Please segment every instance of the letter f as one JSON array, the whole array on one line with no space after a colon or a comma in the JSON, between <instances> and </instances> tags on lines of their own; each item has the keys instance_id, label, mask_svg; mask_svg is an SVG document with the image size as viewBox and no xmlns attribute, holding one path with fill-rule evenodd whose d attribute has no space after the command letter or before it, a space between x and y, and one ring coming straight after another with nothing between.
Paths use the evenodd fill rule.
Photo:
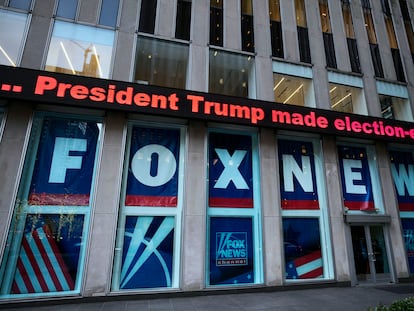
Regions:
<instances>
[{"instance_id":1,"label":"letter f","mask_svg":"<svg viewBox=\"0 0 414 311\"><path fill-rule=\"evenodd\" d=\"M82 156L70 156L69 153L71 151L78 151L85 152L87 148L87 140L85 139L72 138L56 137L51 166L49 178L49 183L64 183L67 169L80 169L82 165Z\"/></svg>"}]
</instances>

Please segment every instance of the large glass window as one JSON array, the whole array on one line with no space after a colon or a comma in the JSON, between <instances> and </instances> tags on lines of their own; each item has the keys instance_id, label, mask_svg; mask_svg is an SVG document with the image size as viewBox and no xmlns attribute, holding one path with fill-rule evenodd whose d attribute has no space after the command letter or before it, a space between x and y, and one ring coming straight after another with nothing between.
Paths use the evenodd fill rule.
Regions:
<instances>
[{"instance_id":1,"label":"large glass window","mask_svg":"<svg viewBox=\"0 0 414 311\"><path fill-rule=\"evenodd\" d=\"M254 61L252 56L235 54L219 50L210 49L209 72L209 92L227 95L252 98L256 96L255 92Z\"/></svg>"},{"instance_id":2,"label":"large glass window","mask_svg":"<svg viewBox=\"0 0 414 311\"><path fill-rule=\"evenodd\" d=\"M382 117L388 119L392 119L404 121L412 121L413 117L410 104L409 106L408 91L406 86L399 84L395 84L387 82L381 81L376 81L377 89L379 96L379 100L381 108Z\"/></svg>"},{"instance_id":3,"label":"large glass window","mask_svg":"<svg viewBox=\"0 0 414 311\"><path fill-rule=\"evenodd\" d=\"M366 109L365 100L363 95L363 91L361 88L333 83L329 83L329 90L331 109L337 111L345 112L349 113L366 114Z\"/></svg>"},{"instance_id":4,"label":"large glass window","mask_svg":"<svg viewBox=\"0 0 414 311\"><path fill-rule=\"evenodd\" d=\"M316 140L305 140L294 137L288 136L278 138L279 173L281 200L284 253L285 263L285 279L290 280L313 279L327 279L333 277L330 244L329 227L327 221L327 208L320 143Z\"/></svg>"},{"instance_id":5,"label":"large glass window","mask_svg":"<svg viewBox=\"0 0 414 311\"><path fill-rule=\"evenodd\" d=\"M391 170L397 197L398 206L399 208L403 233L403 237L405 241L406 250L409 263L410 272L414 274L414 155L413 151L407 150L391 150L390 154Z\"/></svg>"},{"instance_id":6,"label":"large glass window","mask_svg":"<svg viewBox=\"0 0 414 311\"><path fill-rule=\"evenodd\" d=\"M282 26L280 10L280 5L279 0L269 0L269 14L270 20L271 40L272 52L272 56L283 58L284 54L283 47Z\"/></svg>"},{"instance_id":7,"label":"large glass window","mask_svg":"<svg viewBox=\"0 0 414 311\"><path fill-rule=\"evenodd\" d=\"M114 31L95 27L60 21L55 21L51 40L48 52L45 69L49 71L103 78L109 78L114 44Z\"/></svg>"},{"instance_id":8,"label":"large glass window","mask_svg":"<svg viewBox=\"0 0 414 311\"><path fill-rule=\"evenodd\" d=\"M176 127L145 127L138 124L130 124L128 130L127 148L125 158L123 186L116 244L112 286L113 291L153 288L179 288L179 267L181 232L181 218L183 187L184 129Z\"/></svg>"},{"instance_id":9,"label":"large glass window","mask_svg":"<svg viewBox=\"0 0 414 311\"><path fill-rule=\"evenodd\" d=\"M28 23L28 15L0 9L0 29L13 29L13 31L0 31L0 64L5 65L12 66L16 67L19 63L21 54L23 49L23 44L25 39L25 35Z\"/></svg>"},{"instance_id":10,"label":"large glass window","mask_svg":"<svg viewBox=\"0 0 414 311\"><path fill-rule=\"evenodd\" d=\"M101 124L95 120L64 118L66 117L37 116L34 121L20 186L1 267L1 296L12 298L45 295L70 294L79 293L82 282L83 266L86 249L91 208L93 204L93 187L101 129Z\"/></svg>"},{"instance_id":11,"label":"large glass window","mask_svg":"<svg viewBox=\"0 0 414 311\"><path fill-rule=\"evenodd\" d=\"M342 144L338 146L339 165L341 177L342 191L345 211L349 213L372 212L383 212L383 204L380 184L379 183L378 169L373 145L372 146Z\"/></svg>"},{"instance_id":12,"label":"large glass window","mask_svg":"<svg viewBox=\"0 0 414 311\"><path fill-rule=\"evenodd\" d=\"M279 103L302 106L312 106L314 91L313 93L312 83L311 79L309 79L298 77L281 74L273 73L274 85L273 89L275 97L275 102Z\"/></svg>"},{"instance_id":13,"label":"large glass window","mask_svg":"<svg viewBox=\"0 0 414 311\"><path fill-rule=\"evenodd\" d=\"M208 286L223 285L257 284L262 282L261 248L260 221L260 207L257 139L256 135L249 135L234 133L225 133L213 130L209 133L208 170L208 179L207 183L208 189L208 230L207 273L206 281Z\"/></svg>"},{"instance_id":14,"label":"large glass window","mask_svg":"<svg viewBox=\"0 0 414 311\"><path fill-rule=\"evenodd\" d=\"M188 45L174 42L160 40L139 36L138 39L135 66L135 72L134 81L139 83L178 88L185 89L187 76L188 50Z\"/></svg>"}]
</instances>

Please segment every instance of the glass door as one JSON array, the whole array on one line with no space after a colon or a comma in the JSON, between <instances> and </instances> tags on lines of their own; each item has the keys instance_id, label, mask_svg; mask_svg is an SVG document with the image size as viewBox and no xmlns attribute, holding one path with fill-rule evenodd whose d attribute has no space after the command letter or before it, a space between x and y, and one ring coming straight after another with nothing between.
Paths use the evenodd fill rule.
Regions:
<instances>
[{"instance_id":1,"label":"glass door","mask_svg":"<svg viewBox=\"0 0 414 311\"><path fill-rule=\"evenodd\" d=\"M351 231L354 256L355 269L357 280L359 284L368 283L374 283L391 282L391 276L383 230L383 226L379 225L361 225L359 226L351 226Z\"/></svg>"}]
</instances>

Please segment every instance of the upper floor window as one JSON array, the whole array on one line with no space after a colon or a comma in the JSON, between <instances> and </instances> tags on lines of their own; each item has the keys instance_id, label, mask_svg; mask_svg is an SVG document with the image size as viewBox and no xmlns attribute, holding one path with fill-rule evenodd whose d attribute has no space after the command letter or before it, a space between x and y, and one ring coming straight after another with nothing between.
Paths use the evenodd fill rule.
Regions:
<instances>
[{"instance_id":1,"label":"upper floor window","mask_svg":"<svg viewBox=\"0 0 414 311\"><path fill-rule=\"evenodd\" d=\"M157 6L157 0L142 0L141 5L139 24L139 32L149 33L153 34L155 29L156 10Z\"/></svg>"},{"instance_id":2,"label":"upper floor window","mask_svg":"<svg viewBox=\"0 0 414 311\"><path fill-rule=\"evenodd\" d=\"M179 39L188 40L190 39L191 9L191 0L178 0L177 4L176 27L175 33L175 37Z\"/></svg>"},{"instance_id":3,"label":"upper floor window","mask_svg":"<svg viewBox=\"0 0 414 311\"><path fill-rule=\"evenodd\" d=\"M209 74L209 92L242 97L255 98L254 62L252 56L234 54L232 53L210 49Z\"/></svg>"},{"instance_id":4,"label":"upper floor window","mask_svg":"<svg viewBox=\"0 0 414 311\"><path fill-rule=\"evenodd\" d=\"M209 41L211 45L222 46L223 46L223 1L221 0L211 0L210 5L210 41Z\"/></svg>"},{"instance_id":5,"label":"upper floor window","mask_svg":"<svg viewBox=\"0 0 414 311\"><path fill-rule=\"evenodd\" d=\"M180 43L167 41L144 37L138 37L137 49L135 63L135 72L134 81L139 83L178 88L185 89L187 76L188 49L188 45Z\"/></svg>"},{"instance_id":6,"label":"upper floor window","mask_svg":"<svg viewBox=\"0 0 414 311\"><path fill-rule=\"evenodd\" d=\"M253 13L252 0L241 0L241 28L242 46L242 50L249 52L254 52L254 42L253 19Z\"/></svg>"},{"instance_id":7,"label":"upper floor window","mask_svg":"<svg viewBox=\"0 0 414 311\"><path fill-rule=\"evenodd\" d=\"M0 9L0 29L11 29L14 31L0 31L0 64L3 65L14 66L14 67L18 66L23 48L26 33L28 25L28 15L23 13L19 13Z\"/></svg>"},{"instance_id":8,"label":"upper floor window","mask_svg":"<svg viewBox=\"0 0 414 311\"><path fill-rule=\"evenodd\" d=\"M323 35L324 44L326 60L327 66L331 68L337 68L336 58L334 46L333 36L332 34L330 20L328 4L327 0L319 0L319 5L320 17Z\"/></svg>"},{"instance_id":9,"label":"upper floor window","mask_svg":"<svg viewBox=\"0 0 414 311\"><path fill-rule=\"evenodd\" d=\"M283 58L284 55L283 46L282 27L280 11L280 5L279 0L269 0L269 12L270 20L271 38L272 56Z\"/></svg>"},{"instance_id":10,"label":"upper floor window","mask_svg":"<svg viewBox=\"0 0 414 311\"><path fill-rule=\"evenodd\" d=\"M9 0L8 7L10 7L23 10L29 11L31 7L32 0Z\"/></svg>"},{"instance_id":11,"label":"upper floor window","mask_svg":"<svg viewBox=\"0 0 414 311\"><path fill-rule=\"evenodd\" d=\"M311 63L311 58L309 42L309 38L307 26L306 11L304 0L295 0L295 8L296 20L298 36L298 40L300 57L300 61L306 63Z\"/></svg>"},{"instance_id":12,"label":"upper floor window","mask_svg":"<svg viewBox=\"0 0 414 311\"><path fill-rule=\"evenodd\" d=\"M356 42L354 29L352 16L349 1L342 1L342 12L344 24L345 32L347 40L348 51L350 60L351 68L353 72L361 73L361 71L358 51Z\"/></svg>"},{"instance_id":13,"label":"upper floor window","mask_svg":"<svg viewBox=\"0 0 414 311\"><path fill-rule=\"evenodd\" d=\"M407 4L406 0L400 0L400 6L403 18L405 30L409 46L412 55L413 63L414 61L414 34L409 13Z\"/></svg>"},{"instance_id":14,"label":"upper floor window","mask_svg":"<svg viewBox=\"0 0 414 311\"><path fill-rule=\"evenodd\" d=\"M78 1L80 0L59 0L58 3L57 7L56 16L71 19L75 19L77 13L78 5Z\"/></svg>"},{"instance_id":15,"label":"upper floor window","mask_svg":"<svg viewBox=\"0 0 414 311\"><path fill-rule=\"evenodd\" d=\"M413 117L408 97L408 92L407 87L400 84L396 84L382 81L377 81L376 83L380 101L382 117L384 118L405 121L412 121Z\"/></svg>"},{"instance_id":16,"label":"upper floor window","mask_svg":"<svg viewBox=\"0 0 414 311\"><path fill-rule=\"evenodd\" d=\"M334 72L328 72L329 86L329 92L331 109L336 111L366 115L368 114L364 95L363 90L363 83L360 77L351 76Z\"/></svg>"},{"instance_id":17,"label":"upper floor window","mask_svg":"<svg viewBox=\"0 0 414 311\"><path fill-rule=\"evenodd\" d=\"M106 29L60 21L56 21L54 27L47 57L45 69L50 71L81 75L102 78L109 78L114 44L114 31Z\"/></svg>"}]
</instances>

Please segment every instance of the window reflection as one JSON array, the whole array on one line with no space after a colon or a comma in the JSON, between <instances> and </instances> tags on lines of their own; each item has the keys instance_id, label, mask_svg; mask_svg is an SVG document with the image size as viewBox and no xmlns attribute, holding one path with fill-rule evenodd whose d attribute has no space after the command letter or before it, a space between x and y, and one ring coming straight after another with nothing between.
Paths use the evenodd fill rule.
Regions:
<instances>
[{"instance_id":1,"label":"window reflection","mask_svg":"<svg viewBox=\"0 0 414 311\"><path fill-rule=\"evenodd\" d=\"M19 56L22 50L25 31L26 29L28 15L24 14L2 10L0 10L0 29L13 29L13 31L0 31L0 64L12 66L16 67L18 64Z\"/></svg>"},{"instance_id":2,"label":"window reflection","mask_svg":"<svg viewBox=\"0 0 414 311\"><path fill-rule=\"evenodd\" d=\"M275 102L286 104L296 105L301 106L311 106L312 100L310 96L312 94L311 89L312 84L310 79L306 79L297 77L279 74L274 74L274 84L273 91L274 89Z\"/></svg>"},{"instance_id":3,"label":"window reflection","mask_svg":"<svg viewBox=\"0 0 414 311\"><path fill-rule=\"evenodd\" d=\"M362 95L362 90L358 88L346 85L342 85L333 83L329 83L329 91L331 110L350 113L366 114L365 101Z\"/></svg>"},{"instance_id":4,"label":"window reflection","mask_svg":"<svg viewBox=\"0 0 414 311\"><path fill-rule=\"evenodd\" d=\"M411 113L410 108L408 104L407 99L392 96L384 95L379 95L379 97L381 108L382 117L388 119L393 119L405 121L412 121Z\"/></svg>"},{"instance_id":5,"label":"window reflection","mask_svg":"<svg viewBox=\"0 0 414 311\"><path fill-rule=\"evenodd\" d=\"M209 87L209 92L218 94L254 98L255 96L254 71L253 67L254 63L253 58L250 56L234 54L217 50L210 50Z\"/></svg>"},{"instance_id":6,"label":"window reflection","mask_svg":"<svg viewBox=\"0 0 414 311\"><path fill-rule=\"evenodd\" d=\"M152 38L138 37L135 71L135 75L134 80L139 83L162 86L180 88L184 89L186 84L187 65L188 55L188 46L184 44L153 39Z\"/></svg>"},{"instance_id":7,"label":"window reflection","mask_svg":"<svg viewBox=\"0 0 414 311\"><path fill-rule=\"evenodd\" d=\"M46 70L55 72L103 78L108 78L110 74L110 70L114 40L114 32L111 30L101 29L94 27L59 21L55 21L52 37L46 62Z\"/></svg>"}]
</instances>

